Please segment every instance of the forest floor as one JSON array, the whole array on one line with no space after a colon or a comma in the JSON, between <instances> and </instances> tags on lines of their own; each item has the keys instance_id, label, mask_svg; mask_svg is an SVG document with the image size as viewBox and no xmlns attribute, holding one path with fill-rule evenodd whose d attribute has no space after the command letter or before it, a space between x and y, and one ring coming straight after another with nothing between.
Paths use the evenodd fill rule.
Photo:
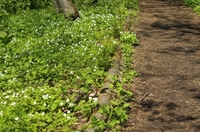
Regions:
<instances>
[{"instance_id":1,"label":"forest floor","mask_svg":"<svg viewBox=\"0 0 200 132\"><path fill-rule=\"evenodd\" d=\"M134 24L134 29L133 29L140 41L140 45L135 48L134 69L138 71L141 75L134 79L134 83L130 89L134 94L134 97L136 101L131 103L131 108L129 112L130 117L128 121L123 124L123 132L200 132L200 18L190 9L184 5L183 0L140 0L138 17L141 17Z\"/></svg>"}]
</instances>

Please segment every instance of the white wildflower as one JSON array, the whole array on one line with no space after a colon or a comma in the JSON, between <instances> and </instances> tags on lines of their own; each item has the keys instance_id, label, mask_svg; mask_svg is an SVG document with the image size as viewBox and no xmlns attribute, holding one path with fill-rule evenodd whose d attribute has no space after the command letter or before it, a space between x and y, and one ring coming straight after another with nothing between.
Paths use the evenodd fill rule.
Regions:
<instances>
[{"instance_id":1,"label":"white wildflower","mask_svg":"<svg viewBox=\"0 0 200 132\"><path fill-rule=\"evenodd\" d=\"M92 100L92 97L89 97L89 100Z\"/></svg>"},{"instance_id":2,"label":"white wildflower","mask_svg":"<svg viewBox=\"0 0 200 132\"><path fill-rule=\"evenodd\" d=\"M75 105L73 103L69 103L69 107L70 107Z\"/></svg>"},{"instance_id":3,"label":"white wildflower","mask_svg":"<svg viewBox=\"0 0 200 132\"><path fill-rule=\"evenodd\" d=\"M3 111L0 111L0 116L3 116Z\"/></svg>"},{"instance_id":4,"label":"white wildflower","mask_svg":"<svg viewBox=\"0 0 200 132\"><path fill-rule=\"evenodd\" d=\"M46 94L41 97L44 99L48 99L50 97L48 96L50 95Z\"/></svg>"},{"instance_id":5,"label":"white wildflower","mask_svg":"<svg viewBox=\"0 0 200 132\"><path fill-rule=\"evenodd\" d=\"M68 110L67 110L67 114L72 113Z\"/></svg>"},{"instance_id":6,"label":"white wildflower","mask_svg":"<svg viewBox=\"0 0 200 132\"><path fill-rule=\"evenodd\" d=\"M6 92L11 93L11 91L9 90Z\"/></svg>"},{"instance_id":7,"label":"white wildflower","mask_svg":"<svg viewBox=\"0 0 200 132\"><path fill-rule=\"evenodd\" d=\"M64 118L67 114L65 113L63 114Z\"/></svg>"},{"instance_id":8,"label":"white wildflower","mask_svg":"<svg viewBox=\"0 0 200 132\"><path fill-rule=\"evenodd\" d=\"M98 98L96 97L92 99L95 101L93 102L97 102L98 100Z\"/></svg>"},{"instance_id":9,"label":"white wildflower","mask_svg":"<svg viewBox=\"0 0 200 132\"><path fill-rule=\"evenodd\" d=\"M33 114L31 113L28 114L29 117L33 117Z\"/></svg>"},{"instance_id":10,"label":"white wildflower","mask_svg":"<svg viewBox=\"0 0 200 132\"><path fill-rule=\"evenodd\" d=\"M13 99L14 97L18 97L19 94L17 93L13 93L12 95Z\"/></svg>"},{"instance_id":11,"label":"white wildflower","mask_svg":"<svg viewBox=\"0 0 200 132\"><path fill-rule=\"evenodd\" d=\"M92 101L97 102L98 100L98 98L96 97L89 97L89 100L94 100Z\"/></svg>"},{"instance_id":12,"label":"white wildflower","mask_svg":"<svg viewBox=\"0 0 200 132\"><path fill-rule=\"evenodd\" d=\"M19 121L19 117L18 117L13 118L17 121L18 119Z\"/></svg>"},{"instance_id":13,"label":"white wildflower","mask_svg":"<svg viewBox=\"0 0 200 132\"><path fill-rule=\"evenodd\" d=\"M0 73L0 76L3 77L4 77L4 75L1 71Z\"/></svg>"},{"instance_id":14,"label":"white wildflower","mask_svg":"<svg viewBox=\"0 0 200 132\"><path fill-rule=\"evenodd\" d=\"M66 99L67 104L69 102L71 101L68 99Z\"/></svg>"},{"instance_id":15,"label":"white wildflower","mask_svg":"<svg viewBox=\"0 0 200 132\"><path fill-rule=\"evenodd\" d=\"M9 105L14 106L16 105L16 102L13 102Z\"/></svg>"},{"instance_id":16,"label":"white wildflower","mask_svg":"<svg viewBox=\"0 0 200 132\"><path fill-rule=\"evenodd\" d=\"M60 106L63 106L65 104L62 102L60 102Z\"/></svg>"},{"instance_id":17,"label":"white wildflower","mask_svg":"<svg viewBox=\"0 0 200 132\"><path fill-rule=\"evenodd\" d=\"M45 114L43 111L42 113L41 113L43 117Z\"/></svg>"},{"instance_id":18,"label":"white wildflower","mask_svg":"<svg viewBox=\"0 0 200 132\"><path fill-rule=\"evenodd\" d=\"M22 94L26 91L24 90L20 91L22 92Z\"/></svg>"},{"instance_id":19,"label":"white wildflower","mask_svg":"<svg viewBox=\"0 0 200 132\"><path fill-rule=\"evenodd\" d=\"M4 101L3 103L4 105L7 104L7 101Z\"/></svg>"},{"instance_id":20,"label":"white wildflower","mask_svg":"<svg viewBox=\"0 0 200 132\"><path fill-rule=\"evenodd\" d=\"M4 97L6 98L6 99L10 97L8 95Z\"/></svg>"},{"instance_id":21,"label":"white wildflower","mask_svg":"<svg viewBox=\"0 0 200 132\"><path fill-rule=\"evenodd\" d=\"M68 120L72 118L69 116L66 117Z\"/></svg>"}]
</instances>

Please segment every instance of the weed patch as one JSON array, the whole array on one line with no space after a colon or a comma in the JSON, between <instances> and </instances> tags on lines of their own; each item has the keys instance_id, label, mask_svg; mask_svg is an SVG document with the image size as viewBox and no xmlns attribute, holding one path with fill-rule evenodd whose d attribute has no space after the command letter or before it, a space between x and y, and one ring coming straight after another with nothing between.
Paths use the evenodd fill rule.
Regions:
<instances>
[{"instance_id":1,"label":"weed patch","mask_svg":"<svg viewBox=\"0 0 200 132\"><path fill-rule=\"evenodd\" d=\"M89 7L85 11L81 4L80 9L81 18L75 21L66 21L63 16L55 13L53 7L49 7L44 9L30 10L20 10L15 14L8 13L7 15L2 15L0 30L0 107L0 131L80 131L84 129L84 124L88 119L93 109L97 104L97 100L98 96L97 92L102 85L103 80L107 75L106 71L112 66L112 55L114 54L119 43L117 36L120 36L120 32L127 14L129 13L127 5L134 4L129 1L117 1L113 2L109 1L104 1ZM115 113L109 119L109 124L103 127L110 129L126 119L125 112L125 107L117 107L113 109L105 108L107 113ZM126 43L136 40L135 36L124 34L122 41ZM122 86L117 92L123 91L124 97L130 93L122 90ZM122 103L125 99L120 99L118 104ZM115 115L120 118L114 118ZM124 50L129 45L128 43ZM95 123L97 126L99 123Z\"/></svg>"}]
</instances>

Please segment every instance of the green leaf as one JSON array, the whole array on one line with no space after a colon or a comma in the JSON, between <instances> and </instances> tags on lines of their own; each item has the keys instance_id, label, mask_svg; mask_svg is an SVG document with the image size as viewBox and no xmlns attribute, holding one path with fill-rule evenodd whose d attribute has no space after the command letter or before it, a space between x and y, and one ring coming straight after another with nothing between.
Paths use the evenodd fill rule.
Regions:
<instances>
[{"instance_id":1,"label":"green leaf","mask_svg":"<svg viewBox=\"0 0 200 132\"><path fill-rule=\"evenodd\" d=\"M108 123L108 127L111 128L112 128L116 125L120 123L120 121L115 119L114 119L109 122Z\"/></svg>"},{"instance_id":2,"label":"green leaf","mask_svg":"<svg viewBox=\"0 0 200 132\"><path fill-rule=\"evenodd\" d=\"M7 35L7 33L3 31L0 31L0 38L5 38Z\"/></svg>"},{"instance_id":3,"label":"green leaf","mask_svg":"<svg viewBox=\"0 0 200 132\"><path fill-rule=\"evenodd\" d=\"M129 103L125 103L124 105L123 103L123 108L127 108L131 105Z\"/></svg>"},{"instance_id":4,"label":"green leaf","mask_svg":"<svg viewBox=\"0 0 200 132\"><path fill-rule=\"evenodd\" d=\"M90 78L88 80L87 78L86 84L93 84L94 82L94 80Z\"/></svg>"}]
</instances>

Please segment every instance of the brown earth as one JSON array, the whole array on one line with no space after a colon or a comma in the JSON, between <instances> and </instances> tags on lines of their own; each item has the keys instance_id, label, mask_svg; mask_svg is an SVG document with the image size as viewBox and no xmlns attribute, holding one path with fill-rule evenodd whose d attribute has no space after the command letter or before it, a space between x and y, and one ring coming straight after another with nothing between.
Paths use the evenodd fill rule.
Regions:
<instances>
[{"instance_id":1,"label":"brown earth","mask_svg":"<svg viewBox=\"0 0 200 132\"><path fill-rule=\"evenodd\" d=\"M139 12L138 14L140 18L135 24L133 32L136 32L141 44L135 48L134 68L142 75L134 79L134 84L130 89L134 94L136 101L131 104L131 108L129 112L130 117L128 121L123 124L123 132L200 132L200 18L190 9L184 6L183 0L140 0L139 8Z\"/></svg>"}]
</instances>

